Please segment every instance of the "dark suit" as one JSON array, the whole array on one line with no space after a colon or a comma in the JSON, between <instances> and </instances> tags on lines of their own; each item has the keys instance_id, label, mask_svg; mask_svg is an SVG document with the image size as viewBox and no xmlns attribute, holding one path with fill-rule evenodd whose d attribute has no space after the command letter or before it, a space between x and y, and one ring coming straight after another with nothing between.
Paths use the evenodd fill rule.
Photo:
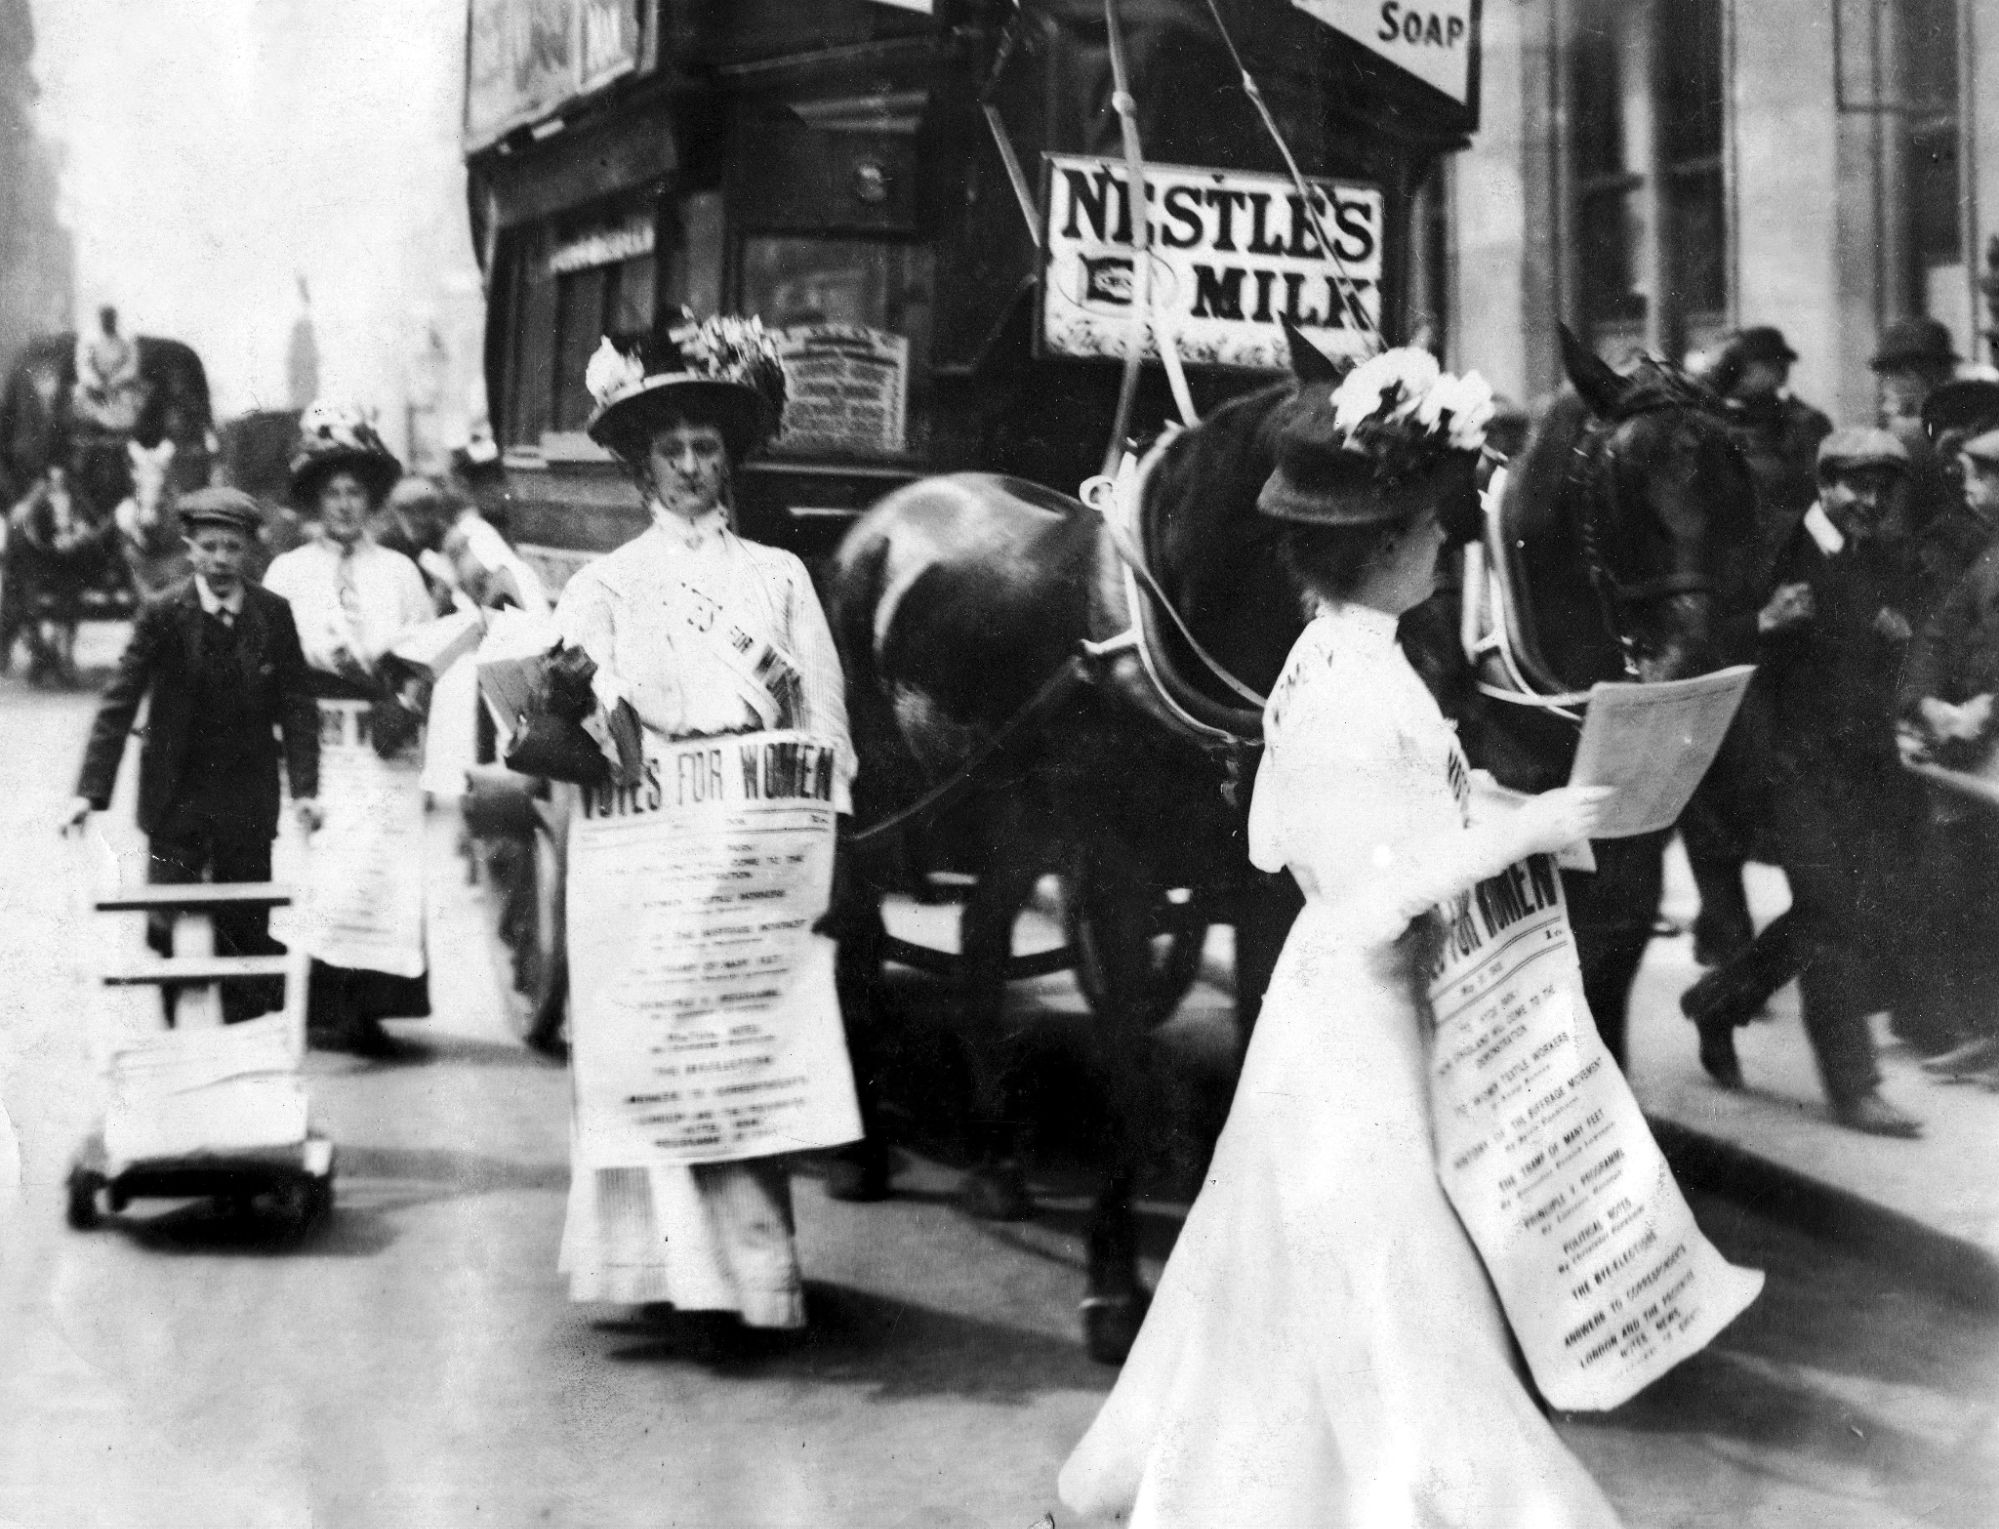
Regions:
<instances>
[{"instance_id":1,"label":"dark suit","mask_svg":"<svg viewBox=\"0 0 1999 1529\"><path fill-rule=\"evenodd\" d=\"M278 819L280 743L294 798L317 796L319 752L318 715L289 604L251 585L232 624L205 612L191 582L141 612L117 670L100 703L76 789L96 811L108 807L126 742L142 702L151 697L140 762L138 824L149 837L149 879L156 883L267 881ZM231 911L214 919L218 954L257 954L272 951L266 911ZM225 992L225 1017L242 1018L269 1006L266 988Z\"/></svg>"}]
</instances>

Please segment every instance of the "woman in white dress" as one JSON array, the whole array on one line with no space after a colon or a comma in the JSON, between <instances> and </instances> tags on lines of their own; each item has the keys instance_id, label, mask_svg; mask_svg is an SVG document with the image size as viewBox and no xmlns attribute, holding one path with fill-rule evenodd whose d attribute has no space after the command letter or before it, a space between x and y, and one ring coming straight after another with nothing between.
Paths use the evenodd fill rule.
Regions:
<instances>
[{"instance_id":1,"label":"woman in white dress","mask_svg":"<svg viewBox=\"0 0 1999 1529\"><path fill-rule=\"evenodd\" d=\"M1422 352L1395 351L1364 365L1284 431L1259 508L1281 520L1284 551L1315 612L1272 692L1250 821L1250 856L1261 869L1290 868L1307 897L1273 977L1222 1138L1121 1379L1061 1475L1062 1498L1079 1511L1124 1515L1147 1529L1324 1525L1376 1529L1609 1529L1617 1517L1522 1385L1497 1297L1435 1174L1428 1097L1426 975L1437 948L1436 904L1532 852L1552 852L1589 837L1605 792L1566 788L1542 794L1500 823L1469 827L1469 777L1453 732L1395 643L1397 618L1431 594L1444 514L1467 506L1491 396L1480 378L1444 376Z\"/></svg>"},{"instance_id":2,"label":"woman in white dress","mask_svg":"<svg viewBox=\"0 0 1999 1529\"><path fill-rule=\"evenodd\" d=\"M838 654L806 569L796 555L743 540L729 524L728 493L731 469L774 432L783 399L783 373L760 325L725 318L654 335L629 355L606 340L586 378L599 403L588 432L630 467L653 521L639 537L575 573L560 596L554 620L566 643L587 653L597 667L593 688L606 716L628 705L643 728L664 738L782 728L806 729L839 740L833 805L847 812L853 767ZM749 1329L798 1329L805 1323L801 1276L793 1235L788 1158L770 1157L686 1166L574 1171L560 1259L574 1299L736 1314Z\"/></svg>"},{"instance_id":3,"label":"woman in white dress","mask_svg":"<svg viewBox=\"0 0 1999 1529\"><path fill-rule=\"evenodd\" d=\"M381 702L394 686L383 661L398 640L436 615L421 574L410 558L377 543L367 524L403 474L401 464L382 440L364 409L318 401L304 412L290 472L291 503L318 527L315 538L273 559L262 585L290 602L315 696L329 700ZM403 1055L403 1044L381 1028L383 1018L423 1018L431 1013L421 904L405 907L408 923L399 932L397 954L379 953L380 967L314 959L310 978L309 1027L314 1047L386 1059ZM400 787L397 802L406 832L421 834L422 805L416 737L386 755ZM323 883L343 863L322 842L310 872L335 899L355 894ZM328 833L343 833L337 805Z\"/></svg>"}]
</instances>

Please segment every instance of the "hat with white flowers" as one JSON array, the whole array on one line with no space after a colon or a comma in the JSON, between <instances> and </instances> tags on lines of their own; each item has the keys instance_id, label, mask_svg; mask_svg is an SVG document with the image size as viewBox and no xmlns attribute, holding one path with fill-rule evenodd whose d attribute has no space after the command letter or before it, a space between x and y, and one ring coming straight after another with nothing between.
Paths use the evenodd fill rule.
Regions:
<instances>
[{"instance_id":1,"label":"hat with white flowers","mask_svg":"<svg viewBox=\"0 0 1999 1529\"><path fill-rule=\"evenodd\" d=\"M656 428L675 419L718 427L732 459L740 461L777 432L785 400L786 382L776 343L759 319L720 315L698 322L684 309L678 320L645 335L622 340L606 336L586 367L585 385L597 404L585 427L593 440L631 461L643 459Z\"/></svg>"},{"instance_id":2,"label":"hat with white flowers","mask_svg":"<svg viewBox=\"0 0 1999 1529\"><path fill-rule=\"evenodd\" d=\"M1444 372L1429 352L1407 347L1388 350L1353 368L1329 394L1306 397L1279 430L1276 445L1277 467L1260 492L1258 506L1265 515L1288 521L1356 525L1386 523L1410 517L1455 495L1474 492L1474 473L1496 405L1491 388L1475 371L1459 376Z\"/></svg>"},{"instance_id":3,"label":"hat with white flowers","mask_svg":"<svg viewBox=\"0 0 1999 1529\"><path fill-rule=\"evenodd\" d=\"M380 505L402 474L402 465L381 439L370 413L357 406L318 402L313 403L301 416L298 443L289 468L290 497L302 510L314 508L325 480L335 471L350 471L358 478L373 504Z\"/></svg>"}]
</instances>

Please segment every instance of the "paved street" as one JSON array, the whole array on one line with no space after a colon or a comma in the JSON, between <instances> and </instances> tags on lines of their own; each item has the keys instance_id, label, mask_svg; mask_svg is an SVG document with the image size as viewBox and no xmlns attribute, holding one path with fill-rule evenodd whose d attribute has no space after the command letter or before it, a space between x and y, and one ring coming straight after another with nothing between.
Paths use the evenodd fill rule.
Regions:
<instances>
[{"instance_id":1,"label":"paved street","mask_svg":"<svg viewBox=\"0 0 1999 1529\"><path fill-rule=\"evenodd\" d=\"M891 1204L838 1206L804 1176L798 1199L814 1332L797 1352L752 1362L716 1360L694 1333L568 1302L554 1266L567 1176L565 1076L518 1045L483 918L442 814L431 837L438 1017L401 1028L425 1048L422 1061L388 1066L314 1056L309 1078L317 1121L339 1146L339 1209L325 1234L295 1251L198 1206L147 1205L87 1236L62 1227L60 1177L96 1105L90 1027L104 1000L85 979L110 942L137 942L136 921L85 914L86 880L136 841L114 820L96 848L81 852L54 836L92 700L36 693L0 680L0 1092L18 1138L22 1188L5 1206L0 1336L0 1524L273 1529L498 1524L1020 1529L1053 1510L1055 1472L1110 1382L1077 1340L1082 1180L1059 1130L1049 1130L1042 1215L1025 1226L984 1226L957 1212L936 1110L904 1118L912 1152ZM1564 1420L1563 1432L1635 1527L1989 1525L1999 1500L1999 1321L1726 1200L1700 1199L1701 1220L1731 1258L1769 1271L1767 1294L1713 1348L1613 1415ZM1016 994L1040 1016L1048 1118L1067 1113L1063 1041L1077 1004L1064 978ZM950 1098L949 1049L920 1020L937 1009L935 990L910 982L898 1072ZM1178 1029L1193 1112L1213 1091L1221 994L1204 985ZM1155 1271L1177 1223L1178 1206L1161 1198L1145 1218Z\"/></svg>"}]
</instances>

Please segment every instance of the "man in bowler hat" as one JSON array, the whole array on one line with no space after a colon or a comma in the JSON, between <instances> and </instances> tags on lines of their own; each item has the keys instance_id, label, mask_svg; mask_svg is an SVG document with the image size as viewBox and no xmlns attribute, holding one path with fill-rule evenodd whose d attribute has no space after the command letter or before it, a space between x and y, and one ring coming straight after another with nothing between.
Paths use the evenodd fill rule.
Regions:
<instances>
[{"instance_id":1,"label":"man in bowler hat","mask_svg":"<svg viewBox=\"0 0 1999 1529\"><path fill-rule=\"evenodd\" d=\"M262 519L256 502L239 490L211 487L183 497L178 506L194 576L183 586L142 611L94 721L66 828L80 833L91 813L108 807L126 743L141 703L151 698L141 755L137 822L149 839L149 880L156 884L268 882L280 803L279 761L282 754L297 815L308 833L318 826L319 717L288 602L247 581L242 570ZM215 915L216 950L221 956L273 953L265 909L228 909ZM224 1019L234 1023L274 1007L267 984L238 983L223 990ZM161 948L165 929L156 927L150 938Z\"/></svg>"}]
</instances>

